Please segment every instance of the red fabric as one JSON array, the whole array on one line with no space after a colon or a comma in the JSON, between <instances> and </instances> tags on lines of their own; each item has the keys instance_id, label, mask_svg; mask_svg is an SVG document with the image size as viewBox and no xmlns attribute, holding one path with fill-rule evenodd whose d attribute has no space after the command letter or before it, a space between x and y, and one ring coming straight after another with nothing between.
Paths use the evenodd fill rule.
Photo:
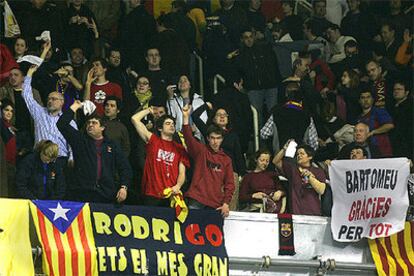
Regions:
<instances>
[{"instance_id":1,"label":"red fabric","mask_svg":"<svg viewBox=\"0 0 414 276\"><path fill-rule=\"evenodd\" d=\"M97 165L97 181L99 181L101 177L102 173L102 149L103 139L99 139L101 140L95 140L96 151Z\"/></svg>"},{"instance_id":2,"label":"red fabric","mask_svg":"<svg viewBox=\"0 0 414 276\"><path fill-rule=\"evenodd\" d=\"M209 147L199 142L193 137L191 129L189 125L183 125L183 132L188 152L194 161L194 171L190 188L186 194L186 196L196 200L204 205L214 208L217 208L221 206L225 203L229 204L232 198L235 189L232 162L230 158L222 151L216 152L212 151Z\"/></svg>"},{"instance_id":3,"label":"red fabric","mask_svg":"<svg viewBox=\"0 0 414 276\"><path fill-rule=\"evenodd\" d=\"M7 141L4 141L5 145L5 152L6 150L5 158L8 163L15 165L16 163L17 148L16 147L16 136L14 135L10 137L11 138ZM12 127L12 125L6 121L4 119L3 121L4 127L8 128Z\"/></svg>"},{"instance_id":4,"label":"red fabric","mask_svg":"<svg viewBox=\"0 0 414 276\"><path fill-rule=\"evenodd\" d=\"M317 70L316 69L317 73L315 80L315 88L318 92L322 90L323 88L328 87L329 89L333 89L334 88L335 80L335 76L326 63L319 59L315 59L309 66L311 70L314 70L319 67L320 69L321 70ZM322 81L324 75L328 81L326 85L327 86L325 86ZM318 71L319 71L321 72L319 74Z\"/></svg>"},{"instance_id":5,"label":"red fabric","mask_svg":"<svg viewBox=\"0 0 414 276\"><path fill-rule=\"evenodd\" d=\"M283 20L284 16L282 8L282 4L280 0L263 0L262 3L261 7L261 11L265 17L267 22L271 21L273 18L277 17Z\"/></svg>"},{"instance_id":6,"label":"red fabric","mask_svg":"<svg viewBox=\"0 0 414 276\"><path fill-rule=\"evenodd\" d=\"M101 85L93 84L91 85L90 92L90 99L96 106L96 111L99 116L103 116L104 114L104 102L107 96L115 96L122 100L122 90L120 86L118 84L110 82L106 83Z\"/></svg>"},{"instance_id":7,"label":"red fabric","mask_svg":"<svg viewBox=\"0 0 414 276\"><path fill-rule=\"evenodd\" d=\"M15 60L11 52L6 45L2 44L0 44L0 86L2 86L8 79L11 69L15 68L19 66Z\"/></svg>"},{"instance_id":8,"label":"red fabric","mask_svg":"<svg viewBox=\"0 0 414 276\"><path fill-rule=\"evenodd\" d=\"M263 171L261 172L252 172L244 176L241 185L239 196L239 200L242 202L261 202L261 200L253 199L252 195L257 192L262 192L268 195L279 190L283 191L283 187L279 183L278 178L278 174L273 171Z\"/></svg>"},{"instance_id":9,"label":"red fabric","mask_svg":"<svg viewBox=\"0 0 414 276\"><path fill-rule=\"evenodd\" d=\"M346 104L343 97L344 96L338 95L336 97L336 103L337 113L336 113L338 117L342 120L346 122L347 120L347 113Z\"/></svg>"},{"instance_id":10,"label":"red fabric","mask_svg":"<svg viewBox=\"0 0 414 276\"><path fill-rule=\"evenodd\" d=\"M151 196L160 199L164 198L163 192L165 188L171 187L177 184L177 180L179 173L179 163L182 162L186 167L190 167L189 159L184 147L176 142L164 140L154 134L153 133L146 147L146 159L144 168L144 172L142 180L142 193L147 196Z\"/></svg>"}]
</instances>

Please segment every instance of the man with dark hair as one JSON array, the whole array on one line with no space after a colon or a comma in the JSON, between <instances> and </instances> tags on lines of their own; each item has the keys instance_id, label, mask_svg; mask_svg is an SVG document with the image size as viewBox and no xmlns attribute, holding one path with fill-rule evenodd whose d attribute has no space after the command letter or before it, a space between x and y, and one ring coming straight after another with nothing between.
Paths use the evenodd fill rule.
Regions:
<instances>
[{"instance_id":1,"label":"man with dark hair","mask_svg":"<svg viewBox=\"0 0 414 276\"><path fill-rule=\"evenodd\" d=\"M190 188L186 194L189 199L189 209L218 209L225 218L229 215L229 205L234 193L235 188L232 163L231 159L221 150L221 145L223 141L223 129L215 125L208 127L207 134L208 145L205 145L196 140L193 136L191 128L189 124L190 111L191 107L187 105L183 107L183 133L189 155L194 159L194 171Z\"/></svg>"},{"instance_id":2,"label":"man with dark hair","mask_svg":"<svg viewBox=\"0 0 414 276\"><path fill-rule=\"evenodd\" d=\"M310 41L311 42L319 43L323 45L321 52L320 58L326 62L328 61L331 55L331 51L330 46L327 40L322 36L317 36L316 34L317 30L316 27L316 23L309 18L303 24L303 31L304 37L305 39Z\"/></svg>"},{"instance_id":3,"label":"man with dark hair","mask_svg":"<svg viewBox=\"0 0 414 276\"><path fill-rule=\"evenodd\" d=\"M346 58L345 51L345 43L346 43L351 40L356 40L352 37L348 36L344 36L341 34L339 26L334 24L330 24L326 31L328 39L330 43L331 55L330 60L329 58L328 63L333 64L337 63L341 61Z\"/></svg>"},{"instance_id":4,"label":"man with dark hair","mask_svg":"<svg viewBox=\"0 0 414 276\"><path fill-rule=\"evenodd\" d=\"M71 106L59 119L57 123L57 127L71 146L73 150L75 165L75 175L77 187L73 192L72 200L81 201L109 203L115 201L122 202L126 199L128 186L130 185L132 172L128 160L116 142L109 139L103 134L105 128L102 118L95 114L86 120L86 135L81 133L69 124L77 110L82 107L82 103L77 99Z\"/></svg>"},{"instance_id":5,"label":"man with dark hair","mask_svg":"<svg viewBox=\"0 0 414 276\"><path fill-rule=\"evenodd\" d=\"M288 146L292 140L288 140L284 146L275 156L272 162L282 173L289 180L290 210L292 214L303 215L321 215L321 207L320 196L325 193L326 185L326 176L322 169L312 166L312 161L314 154L314 150L308 145L301 145L296 148L296 163L291 162L294 160L288 160L288 158L284 157Z\"/></svg>"},{"instance_id":6,"label":"man with dark hair","mask_svg":"<svg viewBox=\"0 0 414 276\"><path fill-rule=\"evenodd\" d=\"M130 143L128 131L124 124L119 120L118 115L120 112L122 107L122 103L120 99L114 96L108 96L105 100L104 104L105 124L105 135L111 140L118 143L121 148L126 156L128 157L130 153Z\"/></svg>"},{"instance_id":7,"label":"man with dark hair","mask_svg":"<svg viewBox=\"0 0 414 276\"><path fill-rule=\"evenodd\" d=\"M263 116L264 112L263 108L265 104L267 108L268 113L274 105L277 104L278 96L278 87L281 81L281 76L279 70L277 58L270 45L256 43L256 39L251 28L246 28L241 35L241 41L243 45L238 56L234 60L235 67L241 74L244 81L244 86L248 92L248 96L251 104L258 112L258 117L259 127L263 126L264 121Z\"/></svg>"},{"instance_id":8,"label":"man with dark hair","mask_svg":"<svg viewBox=\"0 0 414 276\"><path fill-rule=\"evenodd\" d=\"M364 89L360 92L360 97L359 101L362 109L362 113L359 118L359 122L363 122L369 126L370 130L368 136L373 144L378 147L380 152L383 157L388 157L392 156L392 147L389 138L388 134L394 127L392 119L388 112L383 108L378 108L374 106L374 100L370 90Z\"/></svg>"},{"instance_id":9,"label":"man with dark hair","mask_svg":"<svg viewBox=\"0 0 414 276\"><path fill-rule=\"evenodd\" d=\"M326 19L326 4L327 6L326 0L313 0L312 2L313 14L311 18L312 21L315 27L315 35L318 36L323 36L328 27L329 27L332 23Z\"/></svg>"},{"instance_id":10,"label":"man with dark hair","mask_svg":"<svg viewBox=\"0 0 414 276\"><path fill-rule=\"evenodd\" d=\"M400 45L399 41L397 41L396 35L396 31L395 26L391 23L384 23L383 25L382 23L380 34L386 50L386 56L390 61L394 62L396 54Z\"/></svg>"},{"instance_id":11,"label":"man with dark hair","mask_svg":"<svg viewBox=\"0 0 414 276\"><path fill-rule=\"evenodd\" d=\"M105 60L101 58L97 58L92 62L93 66L89 71L85 85L85 89L84 100L91 100L96 106L96 111L99 116L102 116L104 113L104 106L103 104L107 96L115 96L122 100L122 89L118 84L108 81L106 77L106 73L108 68L108 64Z\"/></svg>"},{"instance_id":12,"label":"man with dark hair","mask_svg":"<svg viewBox=\"0 0 414 276\"><path fill-rule=\"evenodd\" d=\"M83 85L86 81L88 72L90 64L89 63L84 54L84 49L79 46L74 46L70 51L70 61L73 66L74 70L74 74L75 78L81 82Z\"/></svg>"},{"instance_id":13,"label":"man with dark hair","mask_svg":"<svg viewBox=\"0 0 414 276\"><path fill-rule=\"evenodd\" d=\"M355 145L351 150L350 154L349 159L354 160L359 160L366 159L368 157L368 153L365 148L359 145Z\"/></svg>"},{"instance_id":14,"label":"man with dark hair","mask_svg":"<svg viewBox=\"0 0 414 276\"><path fill-rule=\"evenodd\" d=\"M413 98L410 94L410 89L407 82L398 80L394 83L393 92L393 104L390 109L390 113L393 119L395 127L390 133L391 142L392 142L394 156L399 157L406 157L413 160Z\"/></svg>"},{"instance_id":15,"label":"man with dark hair","mask_svg":"<svg viewBox=\"0 0 414 276\"><path fill-rule=\"evenodd\" d=\"M168 115L161 116L156 122L156 127L159 132L159 136L150 132L142 121L143 118L154 113L153 108L149 107L140 111L132 116L131 120L137 132L146 144L146 158L144 167L144 171L142 179L142 193L145 205L160 206L170 206L170 201L164 197L164 190L171 187L173 195L181 194L181 188L185 181L185 171L190 165L188 157L183 146L172 140L176 131L174 118Z\"/></svg>"},{"instance_id":16,"label":"man with dark hair","mask_svg":"<svg viewBox=\"0 0 414 276\"><path fill-rule=\"evenodd\" d=\"M119 33L122 55L127 66L126 67L132 66L131 67L138 72L145 69L145 59L144 61L145 52L152 38L156 33L156 24L154 18L149 14L145 8L144 1L140 0L132 0L130 1L131 12L126 15L119 29Z\"/></svg>"},{"instance_id":17,"label":"man with dark hair","mask_svg":"<svg viewBox=\"0 0 414 276\"><path fill-rule=\"evenodd\" d=\"M131 88L128 75L124 67L124 58L121 54L120 49L116 48L110 48L107 53L108 69L106 73L107 79L111 82L116 83L121 86L122 90L123 96L124 101L129 101L129 97L131 96Z\"/></svg>"}]
</instances>

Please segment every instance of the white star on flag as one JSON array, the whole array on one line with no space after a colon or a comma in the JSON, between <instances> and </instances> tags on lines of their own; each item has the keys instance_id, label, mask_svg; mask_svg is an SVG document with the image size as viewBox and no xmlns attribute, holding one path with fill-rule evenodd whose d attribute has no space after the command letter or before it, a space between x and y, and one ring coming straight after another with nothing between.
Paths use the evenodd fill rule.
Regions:
<instances>
[{"instance_id":1,"label":"white star on flag","mask_svg":"<svg viewBox=\"0 0 414 276\"><path fill-rule=\"evenodd\" d=\"M68 208L62 208L62 207L58 201L56 208L49 208L54 214L53 222L54 220L55 222L58 218L62 218L67 221L68 221L67 215L65 214L71 210Z\"/></svg>"}]
</instances>

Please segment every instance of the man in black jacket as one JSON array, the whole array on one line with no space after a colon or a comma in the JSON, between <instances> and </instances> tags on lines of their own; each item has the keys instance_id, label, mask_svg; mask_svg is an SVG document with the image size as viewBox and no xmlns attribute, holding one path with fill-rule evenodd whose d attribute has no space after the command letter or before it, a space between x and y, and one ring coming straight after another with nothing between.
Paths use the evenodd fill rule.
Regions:
<instances>
[{"instance_id":1,"label":"man in black jacket","mask_svg":"<svg viewBox=\"0 0 414 276\"><path fill-rule=\"evenodd\" d=\"M273 106L277 104L278 94L277 86L280 84L281 78L278 65L277 58L270 45L257 43L256 44L254 32L250 29L246 29L242 32L241 39L243 45L240 50L240 54L235 58L236 67L241 74L243 79L243 84L248 92L248 95L251 105L255 107L258 113L259 128L263 125L263 105L266 104L267 110L269 113Z\"/></svg>"},{"instance_id":2,"label":"man in black jacket","mask_svg":"<svg viewBox=\"0 0 414 276\"><path fill-rule=\"evenodd\" d=\"M96 116L91 116L86 123L86 130L87 136L81 133L69 124L77 110L82 107L81 101L75 101L68 110L63 113L57 123L57 127L71 146L73 150L75 165L75 175L78 185L79 185L75 200L79 201L100 202L111 202L116 198L117 203L126 200L128 186L130 182L132 174L130 166L127 159L122 151L117 144L104 136L103 132L105 128L100 117ZM119 175L119 184L116 180Z\"/></svg>"}]
</instances>

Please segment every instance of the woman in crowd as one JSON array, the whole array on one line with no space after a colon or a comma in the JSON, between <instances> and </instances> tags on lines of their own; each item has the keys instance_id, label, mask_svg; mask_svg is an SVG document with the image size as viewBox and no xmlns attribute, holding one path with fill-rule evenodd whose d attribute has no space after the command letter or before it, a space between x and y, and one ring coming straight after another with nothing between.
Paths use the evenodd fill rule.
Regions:
<instances>
[{"instance_id":1,"label":"woman in crowd","mask_svg":"<svg viewBox=\"0 0 414 276\"><path fill-rule=\"evenodd\" d=\"M23 56L27 53L29 49L27 41L22 37L18 37L15 42L14 45L14 56L16 60Z\"/></svg>"},{"instance_id":2,"label":"woman in crowd","mask_svg":"<svg viewBox=\"0 0 414 276\"><path fill-rule=\"evenodd\" d=\"M193 110L197 109L205 103L200 95L192 91L192 87L188 77L189 76L183 75L179 78L178 86L170 85L167 87L168 97L166 105L167 105L168 114L175 118L176 122L176 130L181 131L183 123L183 119L182 108L188 104L192 106ZM194 134L198 139L201 139L201 133L197 128L193 128ZM203 112L200 117L205 124L207 121L207 112ZM173 93L177 87L179 93Z\"/></svg>"},{"instance_id":3,"label":"woman in crowd","mask_svg":"<svg viewBox=\"0 0 414 276\"><path fill-rule=\"evenodd\" d=\"M8 185L8 194L11 198L15 196L15 189L14 185L15 179L15 169L17 153L16 142L16 134L15 129L12 123L12 119L14 114L14 106L12 102L7 99L3 99L0 103L1 114L0 125L0 135L3 142L5 146L5 158L7 170L6 176Z\"/></svg>"},{"instance_id":4,"label":"woman in crowd","mask_svg":"<svg viewBox=\"0 0 414 276\"><path fill-rule=\"evenodd\" d=\"M323 170L312 165L312 160L314 155L314 151L309 145L302 145L297 147L296 154L296 162L284 157L289 144L293 140L289 140L273 159L273 163L282 173L288 180L290 184L288 193L289 195L289 203L291 214L304 215L322 215L320 196L325 193L326 185L326 177Z\"/></svg>"},{"instance_id":5,"label":"woman in crowd","mask_svg":"<svg viewBox=\"0 0 414 276\"><path fill-rule=\"evenodd\" d=\"M266 171L270 162L271 154L268 150L259 150L255 155L255 169L251 172L244 176L241 185L239 199L241 203L247 203L247 211L256 212L264 211L262 212L282 213L285 211L286 205L286 199L284 190L278 179L278 173L274 171Z\"/></svg>"},{"instance_id":6,"label":"woman in crowd","mask_svg":"<svg viewBox=\"0 0 414 276\"><path fill-rule=\"evenodd\" d=\"M346 110L345 108L346 114L346 122L350 124L355 124L361 112L359 101L359 74L352 69L346 69L343 73L341 79L341 83L338 87L338 95L343 98L345 104Z\"/></svg>"},{"instance_id":7,"label":"woman in crowd","mask_svg":"<svg viewBox=\"0 0 414 276\"><path fill-rule=\"evenodd\" d=\"M19 165L16 176L16 184L19 197L29 199L64 199L66 187L63 173L63 169L59 164L61 163L55 161L58 156L58 145L49 140L42 140L35 146L35 151L24 158Z\"/></svg>"}]
</instances>

